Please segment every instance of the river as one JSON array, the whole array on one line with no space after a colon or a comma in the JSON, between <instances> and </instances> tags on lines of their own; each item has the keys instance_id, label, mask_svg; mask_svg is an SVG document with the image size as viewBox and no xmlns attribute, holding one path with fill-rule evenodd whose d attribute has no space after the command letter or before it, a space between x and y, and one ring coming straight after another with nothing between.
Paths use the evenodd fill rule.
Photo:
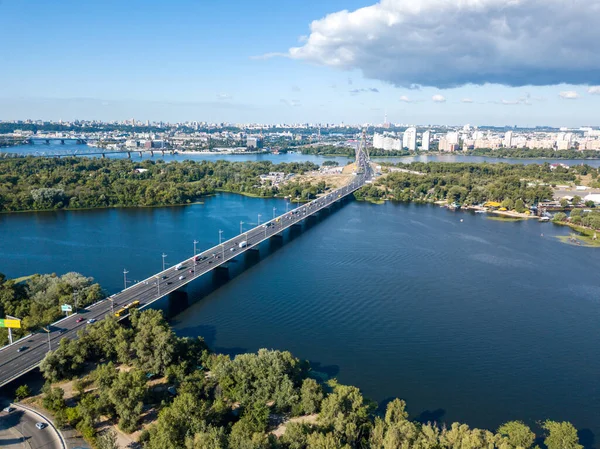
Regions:
<instances>
[{"instance_id":1,"label":"river","mask_svg":"<svg viewBox=\"0 0 600 449\"><path fill-rule=\"evenodd\" d=\"M189 308L171 318L178 335L203 335L212 348L232 354L264 347L291 350L296 356L311 360L315 369L344 383L358 385L366 396L381 402L396 396L406 400L411 417L447 422L458 420L493 429L506 420L521 419L531 424L542 419L571 420L587 440L600 431L600 388L596 379L600 368L600 282L597 275L600 250L562 244L555 236L568 234L568 228L533 221L503 222L465 212L452 212L438 207L388 203L377 205L352 201L319 218L297 235L285 234L285 245L262 244L259 264L242 260L232 266L233 279L216 289L210 275L188 287ZM0 271L12 277L34 273L78 271L93 277L111 293L123 287L123 268L128 269L128 280L141 279L161 269L163 251L169 264L192 254L194 238L201 249L217 244L220 228L226 239L248 226L286 209L284 200L251 198L222 193L197 204L184 207L53 212L0 215Z\"/></svg>"},{"instance_id":2,"label":"river","mask_svg":"<svg viewBox=\"0 0 600 449\"><path fill-rule=\"evenodd\" d=\"M149 159L163 159L168 162L187 160L205 160L214 161L224 159L234 161L271 161L275 163L284 162L300 162L309 161L320 165L326 160L337 160L341 166L350 162L349 158L341 156L334 156L330 157L314 155L304 155L299 153L269 154L228 155L216 154L167 154L163 156L159 154L152 156L148 153L142 153L141 157L139 153L131 152L131 159L137 161ZM373 157L372 161L396 163L400 162L409 163L414 161L423 162L466 162L477 163L481 162L519 164L538 164L559 162L568 165L578 165L585 163L593 167L600 167L600 160L539 159L498 158L483 156L470 156L458 154L436 154L428 155L392 157ZM71 141L67 141L64 145L52 140L48 145L39 143L32 145L22 145L9 148L5 148L0 151L22 154L40 155L49 154L62 154L71 149L82 152L89 151L94 149L83 145L77 145ZM128 158L127 153L107 154L109 158Z\"/></svg>"}]
</instances>

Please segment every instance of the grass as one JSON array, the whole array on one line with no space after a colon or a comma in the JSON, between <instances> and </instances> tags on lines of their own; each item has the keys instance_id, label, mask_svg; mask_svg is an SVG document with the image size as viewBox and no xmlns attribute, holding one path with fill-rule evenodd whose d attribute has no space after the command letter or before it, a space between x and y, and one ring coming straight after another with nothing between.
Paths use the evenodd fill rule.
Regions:
<instances>
[{"instance_id":1,"label":"grass","mask_svg":"<svg viewBox=\"0 0 600 449\"><path fill-rule=\"evenodd\" d=\"M594 240L593 237L596 231L580 226L569 223L564 223L554 223L559 225L568 226L574 230L578 234L572 234L568 236L556 236L561 242L573 245L575 245L578 243L568 240L571 238L575 238L577 242L582 242L582 246L589 247L600 247L600 240Z\"/></svg>"},{"instance_id":2,"label":"grass","mask_svg":"<svg viewBox=\"0 0 600 449\"><path fill-rule=\"evenodd\" d=\"M524 221L529 219L527 218L521 217L501 216L487 216L486 218L490 220L501 221L507 221L511 222L516 221Z\"/></svg>"}]
</instances>

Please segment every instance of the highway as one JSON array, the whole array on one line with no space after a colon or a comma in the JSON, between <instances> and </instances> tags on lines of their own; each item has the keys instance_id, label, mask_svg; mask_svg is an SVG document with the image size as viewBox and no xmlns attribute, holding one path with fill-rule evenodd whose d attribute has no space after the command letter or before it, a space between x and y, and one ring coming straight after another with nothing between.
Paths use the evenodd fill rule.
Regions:
<instances>
[{"instance_id":1,"label":"highway","mask_svg":"<svg viewBox=\"0 0 600 449\"><path fill-rule=\"evenodd\" d=\"M0 447L5 448L26 448L63 449L62 442L54 429L47 420L40 417L27 410L17 407L9 413L0 410ZM37 429L35 425L39 422L46 424L45 428ZM9 405L4 403L3 407Z\"/></svg>"},{"instance_id":2,"label":"highway","mask_svg":"<svg viewBox=\"0 0 600 449\"><path fill-rule=\"evenodd\" d=\"M345 186L330 192L237 236L182 262L133 285L118 293L51 325L49 333L43 332L33 334L12 344L0 348L0 387L37 367L50 348L55 349L62 338L76 338L77 331L86 327L89 319L101 319L135 300L140 301L140 307L145 307L246 251L324 208L329 206L363 186L367 180L371 178L371 168L368 162L368 156L363 152L357 150L357 160L361 173L356 174L352 182Z\"/></svg>"}]
</instances>

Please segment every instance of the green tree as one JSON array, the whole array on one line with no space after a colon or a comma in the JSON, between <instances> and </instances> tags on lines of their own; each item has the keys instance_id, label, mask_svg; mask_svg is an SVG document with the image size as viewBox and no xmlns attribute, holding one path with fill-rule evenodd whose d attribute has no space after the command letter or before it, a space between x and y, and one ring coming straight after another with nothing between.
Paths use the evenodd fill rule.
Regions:
<instances>
[{"instance_id":1,"label":"green tree","mask_svg":"<svg viewBox=\"0 0 600 449\"><path fill-rule=\"evenodd\" d=\"M18 387L15 392L15 399L18 401L22 400L30 396L31 395L31 391L28 385L27 384L23 384Z\"/></svg>"},{"instance_id":2,"label":"green tree","mask_svg":"<svg viewBox=\"0 0 600 449\"><path fill-rule=\"evenodd\" d=\"M569 202L566 198L562 198L560 201L560 203L561 207L566 208L564 207L568 207L569 203Z\"/></svg>"},{"instance_id":3,"label":"green tree","mask_svg":"<svg viewBox=\"0 0 600 449\"><path fill-rule=\"evenodd\" d=\"M307 414L312 414L318 411L320 406L323 399L323 392L321 387L313 378L308 378L303 381L301 389L301 403L303 412Z\"/></svg>"},{"instance_id":4,"label":"green tree","mask_svg":"<svg viewBox=\"0 0 600 449\"><path fill-rule=\"evenodd\" d=\"M582 203L582 199L579 195L575 195L572 200L571 203L572 201L573 206L577 206Z\"/></svg>"},{"instance_id":5,"label":"green tree","mask_svg":"<svg viewBox=\"0 0 600 449\"><path fill-rule=\"evenodd\" d=\"M147 390L146 385L146 378L143 372L136 370L119 372L108 391L108 398L114 407L119 420L119 427L124 431L129 433L134 431L137 427L139 418L143 408L143 400L146 395Z\"/></svg>"},{"instance_id":6,"label":"green tree","mask_svg":"<svg viewBox=\"0 0 600 449\"><path fill-rule=\"evenodd\" d=\"M227 449L227 436L224 428L209 426L206 430L195 434L193 437L187 437L185 445L186 449Z\"/></svg>"},{"instance_id":7,"label":"green tree","mask_svg":"<svg viewBox=\"0 0 600 449\"><path fill-rule=\"evenodd\" d=\"M566 221L567 217L567 216L565 213L561 212L557 212L554 216L552 220L554 222L562 222Z\"/></svg>"},{"instance_id":8,"label":"green tree","mask_svg":"<svg viewBox=\"0 0 600 449\"><path fill-rule=\"evenodd\" d=\"M571 423L567 422L559 422L548 420L542 424L542 428L547 432L544 442L548 449L583 449L583 446L579 444L579 439L577 435L577 431Z\"/></svg>"},{"instance_id":9,"label":"green tree","mask_svg":"<svg viewBox=\"0 0 600 449\"><path fill-rule=\"evenodd\" d=\"M525 449L529 449L533 444L535 440L535 435L527 425L520 421L511 421L504 424L498 428L497 433L507 438L510 444L516 448Z\"/></svg>"},{"instance_id":10,"label":"green tree","mask_svg":"<svg viewBox=\"0 0 600 449\"><path fill-rule=\"evenodd\" d=\"M119 445L117 441L117 436L115 431L111 429L106 430L100 434L96 441L96 449L119 449Z\"/></svg>"},{"instance_id":11,"label":"green tree","mask_svg":"<svg viewBox=\"0 0 600 449\"><path fill-rule=\"evenodd\" d=\"M527 209L522 199L520 199L520 198L516 200L514 204L514 209L519 213L524 213Z\"/></svg>"},{"instance_id":12,"label":"green tree","mask_svg":"<svg viewBox=\"0 0 600 449\"><path fill-rule=\"evenodd\" d=\"M147 373L158 374L163 374L172 361L175 353L175 345L176 337L164 319L161 311L152 309L142 312L134 311L131 316L131 322L135 332L135 336L133 341L131 347L136 356L136 364Z\"/></svg>"}]
</instances>

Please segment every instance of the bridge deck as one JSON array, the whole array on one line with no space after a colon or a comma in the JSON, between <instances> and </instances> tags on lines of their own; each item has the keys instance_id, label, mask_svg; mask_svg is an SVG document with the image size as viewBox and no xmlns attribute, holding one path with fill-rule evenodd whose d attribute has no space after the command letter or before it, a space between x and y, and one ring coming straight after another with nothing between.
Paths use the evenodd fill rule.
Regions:
<instances>
[{"instance_id":1,"label":"bridge deck","mask_svg":"<svg viewBox=\"0 0 600 449\"><path fill-rule=\"evenodd\" d=\"M275 218L248 231L181 262L180 270L173 266L129 287L122 291L85 309L84 321L76 322L82 315L74 314L52 325L50 334L42 333L35 333L0 349L0 387L37 367L46 354L50 344L54 349L62 338L76 338L76 332L87 325L86 320L93 318L97 320L135 300L140 300L140 307L145 307L241 254L311 215L343 198L363 186L369 174L358 174L351 183ZM27 346L26 350L18 353L18 347ZM62 334L58 329L64 329Z\"/></svg>"}]
</instances>

